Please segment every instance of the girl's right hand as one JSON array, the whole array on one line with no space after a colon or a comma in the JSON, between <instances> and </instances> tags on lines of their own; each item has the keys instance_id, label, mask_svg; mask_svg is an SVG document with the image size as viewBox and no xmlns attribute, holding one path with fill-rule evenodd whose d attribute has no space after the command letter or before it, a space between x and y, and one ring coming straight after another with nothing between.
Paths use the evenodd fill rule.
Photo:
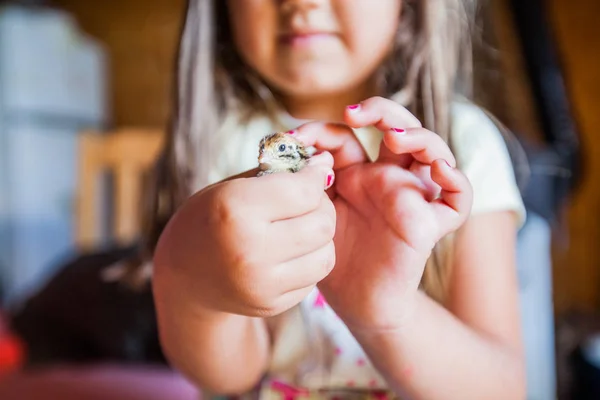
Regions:
<instances>
[{"instance_id":1,"label":"girl's right hand","mask_svg":"<svg viewBox=\"0 0 600 400\"><path fill-rule=\"evenodd\" d=\"M175 214L165 229L157 247L154 273L165 274L178 281L175 285L182 293L170 293L190 300L203 310L258 317L266 317L278 314L298 304L332 269L335 263L334 237L336 221L335 209L325 190L333 182L333 157L326 152L312 157L308 166L297 173L280 173L256 177L231 179L210 186L192 196Z\"/></svg>"}]
</instances>

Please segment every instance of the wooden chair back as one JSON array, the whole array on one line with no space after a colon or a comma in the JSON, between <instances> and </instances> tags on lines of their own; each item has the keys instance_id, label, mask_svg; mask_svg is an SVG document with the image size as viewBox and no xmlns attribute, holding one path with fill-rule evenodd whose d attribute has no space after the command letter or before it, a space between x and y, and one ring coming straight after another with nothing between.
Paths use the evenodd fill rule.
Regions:
<instances>
[{"instance_id":1,"label":"wooden chair back","mask_svg":"<svg viewBox=\"0 0 600 400\"><path fill-rule=\"evenodd\" d=\"M139 234L141 212L140 208L144 174L157 158L163 144L164 135L162 130L130 128L124 128L108 132L87 131L80 134L78 179L76 209L76 242L79 248L92 248L102 241L102 203L108 200L112 216L108 216L111 220L111 241L117 244L129 244L136 239ZM103 189L102 176L111 176L113 184L110 197Z\"/></svg>"}]
</instances>

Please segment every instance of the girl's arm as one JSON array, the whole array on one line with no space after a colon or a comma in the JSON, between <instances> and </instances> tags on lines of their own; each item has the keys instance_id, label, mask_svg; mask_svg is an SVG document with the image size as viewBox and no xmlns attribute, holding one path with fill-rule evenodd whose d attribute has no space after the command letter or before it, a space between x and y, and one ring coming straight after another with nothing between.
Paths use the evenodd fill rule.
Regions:
<instances>
[{"instance_id":1,"label":"girl's arm","mask_svg":"<svg viewBox=\"0 0 600 400\"><path fill-rule=\"evenodd\" d=\"M185 293L189 283L181 281L191 278L177 273L165 255L170 247L169 243L180 243L186 240L186 235L182 235L182 231L175 226L163 233L154 261L153 288L158 321L160 339L163 350L172 364L204 391L223 394L236 394L250 389L258 382L266 367L270 351L269 336L264 319L206 310L199 306L196 293ZM182 255L182 259L201 260L203 256L199 247L189 247L190 253ZM174 249L182 248L175 245Z\"/></svg>"},{"instance_id":2,"label":"girl's arm","mask_svg":"<svg viewBox=\"0 0 600 400\"><path fill-rule=\"evenodd\" d=\"M335 209L325 191L333 163L332 155L325 152L311 158L309 164L296 174L273 174L259 178L244 174L205 188L192 196L177 210L161 234L154 256L153 287L161 344L168 359L203 390L217 394L238 394L253 388L260 380L268 365L270 353L270 337L264 318L280 314L297 304L332 270L335 257L333 239L335 231Z\"/></svg>"},{"instance_id":3,"label":"girl's arm","mask_svg":"<svg viewBox=\"0 0 600 400\"><path fill-rule=\"evenodd\" d=\"M188 296L181 288L189 286L181 281L190 277L177 275L176 270L187 270L181 266L175 269L166 252L184 242L189 235L181 224L172 223L161 236L154 259L153 287L161 344L167 358L199 387L203 390L218 393L242 392L251 388L260 378L265 368L269 355L269 337L264 319L204 310L198 306L197 295ZM189 253L180 258L186 260L200 260L203 256L201 247L187 247ZM226 179L222 182L255 176L258 168Z\"/></svg>"},{"instance_id":4,"label":"girl's arm","mask_svg":"<svg viewBox=\"0 0 600 400\"><path fill-rule=\"evenodd\" d=\"M455 263L452 276L448 309L444 308L421 292L416 293L415 306L412 315L401 330L385 332L353 332L373 362L397 392L411 399L471 399L502 400L525 399L525 372L520 330L520 319L518 311L518 288L515 263L516 229L514 214L507 212L497 212L472 217L457 234Z\"/></svg>"}]
</instances>

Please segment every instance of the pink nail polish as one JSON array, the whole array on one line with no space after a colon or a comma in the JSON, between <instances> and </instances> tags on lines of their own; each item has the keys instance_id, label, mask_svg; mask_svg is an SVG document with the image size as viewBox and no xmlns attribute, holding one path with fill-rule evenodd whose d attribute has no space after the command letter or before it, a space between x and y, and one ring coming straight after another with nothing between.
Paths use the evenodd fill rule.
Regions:
<instances>
[{"instance_id":1,"label":"pink nail polish","mask_svg":"<svg viewBox=\"0 0 600 400\"><path fill-rule=\"evenodd\" d=\"M355 113L359 111L360 109L360 104L354 104L356 105L351 105L347 106L348 110L353 113Z\"/></svg>"},{"instance_id":2,"label":"pink nail polish","mask_svg":"<svg viewBox=\"0 0 600 400\"><path fill-rule=\"evenodd\" d=\"M404 134L407 132L403 129L399 128L392 128L392 132L393 131L396 133L400 134Z\"/></svg>"},{"instance_id":3,"label":"pink nail polish","mask_svg":"<svg viewBox=\"0 0 600 400\"><path fill-rule=\"evenodd\" d=\"M292 135L296 134L296 130L289 130L291 131L287 131L286 134Z\"/></svg>"},{"instance_id":4,"label":"pink nail polish","mask_svg":"<svg viewBox=\"0 0 600 400\"><path fill-rule=\"evenodd\" d=\"M327 176L326 181L326 188L324 189L328 189L333 185L334 179L334 175L333 173L329 173Z\"/></svg>"}]
</instances>

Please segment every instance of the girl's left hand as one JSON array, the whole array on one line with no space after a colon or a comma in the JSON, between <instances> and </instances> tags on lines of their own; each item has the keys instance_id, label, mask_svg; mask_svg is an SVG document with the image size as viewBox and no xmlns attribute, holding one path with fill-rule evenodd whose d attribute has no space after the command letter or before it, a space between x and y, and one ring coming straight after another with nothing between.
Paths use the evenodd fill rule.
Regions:
<instances>
[{"instance_id":1,"label":"girl's left hand","mask_svg":"<svg viewBox=\"0 0 600 400\"><path fill-rule=\"evenodd\" d=\"M335 238L336 264L329 276L319 283L319 288L331 306L350 329L383 330L400 328L409 314L427 261L436 242L462 225L470 213L472 194L468 179L455 166L455 159L447 145L438 135L423 128L417 119L403 107L393 101L377 97L366 100L357 108L347 110L345 118L347 125L356 128L372 125L384 133L378 160L372 164L368 162L351 130L339 125L310 123L298 128L299 137L304 143L332 153L335 159L336 181L331 191L337 213L337 222Z\"/></svg>"}]
</instances>

